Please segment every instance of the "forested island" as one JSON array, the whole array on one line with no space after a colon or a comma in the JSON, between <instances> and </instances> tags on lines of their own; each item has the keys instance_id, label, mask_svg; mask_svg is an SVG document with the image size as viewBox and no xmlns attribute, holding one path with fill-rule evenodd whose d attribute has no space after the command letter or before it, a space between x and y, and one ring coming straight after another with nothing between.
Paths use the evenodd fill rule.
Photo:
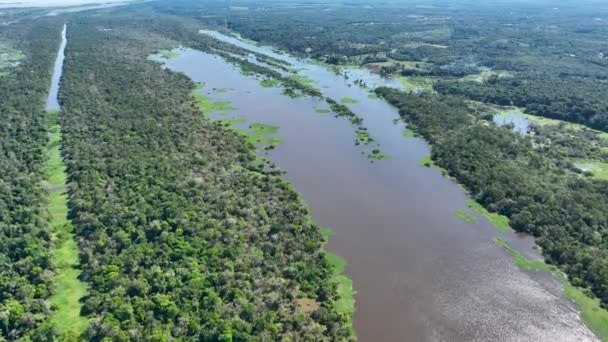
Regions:
<instances>
[{"instance_id":1,"label":"forested island","mask_svg":"<svg viewBox=\"0 0 608 342\"><path fill-rule=\"evenodd\" d=\"M234 2L181 0L142 2L93 10L56 12L51 9L3 9L0 13L0 226L0 341L318 341L395 340L548 339L608 340L608 80L608 7L590 1L575 5L542 0L523 4L501 1L474 6L469 0L395 3L267 0ZM60 80L59 112L45 109L63 26L68 25L66 57ZM514 231L535 237L527 246ZM501 330L497 321L513 317ZM567 321L558 330L546 328Z\"/></svg>"}]
</instances>

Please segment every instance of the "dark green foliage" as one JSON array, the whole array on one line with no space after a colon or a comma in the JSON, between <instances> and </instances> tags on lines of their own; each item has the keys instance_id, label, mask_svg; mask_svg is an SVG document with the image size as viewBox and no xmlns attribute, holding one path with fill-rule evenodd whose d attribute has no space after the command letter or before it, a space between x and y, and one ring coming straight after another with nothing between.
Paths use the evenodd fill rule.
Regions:
<instances>
[{"instance_id":1,"label":"dark green foliage","mask_svg":"<svg viewBox=\"0 0 608 342\"><path fill-rule=\"evenodd\" d=\"M410 127L422 135L433 145L432 156L435 163L464 185L474 198L491 212L497 212L510 218L510 226L517 230L534 234L548 261L557 265L579 284L588 286L601 300L604 305L608 304L608 202L608 182L590 180L565 172L563 166L557 165L534 147L529 139L504 128L477 121L463 100L448 96L425 94L419 95L407 94L387 88L380 88L376 92L398 108Z\"/></svg>"},{"instance_id":2,"label":"dark green foliage","mask_svg":"<svg viewBox=\"0 0 608 342\"><path fill-rule=\"evenodd\" d=\"M536 75L538 76L497 79L487 83L450 81L435 84L434 89L439 92L466 96L475 100L502 105L513 105L525 108L528 113L550 118L583 124L599 130L608 131L608 83L595 81L588 79L576 77L553 77Z\"/></svg>"},{"instance_id":3,"label":"dark green foliage","mask_svg":"<svg viewBox=\"0 0 608 342\"><path fill-rule=\"evenodd\" d=\"M169 17L117 16L110 19L87 17L72 20L61 96L64 106L62 118L66 163L70 180L69 202L76 235L81 241L84 280L91 285L82 310L94 320L85 334L85 340L98 341L107 338L115 341L138 340L264 341L269 340L347 340L352 338L347 317L338 313L334 307L337 296L335 283L331 281L332 270L320 250L323 240L318 227L311 223L308 210L292 187L283 180L278 171L265 171L256 158L254 149L242 136L202 116L190 94L194 84L182 74L171 72L145 59L151 52L180 44L175 39L192 42L178 24ZM311 298L319 303L320 309L312 313L297 312L298 298ZM97 26L112 27L113 31L99 32ZM200 42L196 47L212 48Z\"/></svg>"},{"instance_id":4,"label":"dark green foliage","mask_svg":"<svg viewBox=\"0 0 608 342\"><path fill-rule=\"evenodd\" d=\"M51 334L50 326L39 324L47 318L51 308L46 300L52 292L52 268L49 251L51 238L46 209L46 190L42 183L44 178L45 149L47 141L45 101L50 84L53 62L59 45L61 28L59 21L42 19L32 23L28 22L18 23L0 28L0 41L9 41L13 47L22 51L25 56L21 65L10 70L8 74L0 77L0 340L15 340L26 336L33 337Z\"/></svg>"}]
</instances>

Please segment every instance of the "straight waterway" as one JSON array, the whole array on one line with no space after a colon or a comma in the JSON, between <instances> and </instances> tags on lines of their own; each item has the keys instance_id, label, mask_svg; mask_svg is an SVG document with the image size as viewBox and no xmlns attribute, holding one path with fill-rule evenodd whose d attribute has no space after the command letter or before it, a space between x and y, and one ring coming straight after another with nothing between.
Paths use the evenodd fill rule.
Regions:
<instances>
[{"instance_id":1,"label":"straight waterway","mask_svg":"<svg viewBox=\"0 0 608 342\"><path fill-rule=\"evenodd\" d=\"M367 156L369 147L354 146L355 132L347 120L319 113L315 109L329 109L325 102L313 97L292 98L282 95L280 88L263 88L255 77L243 75L236 67L213 55L189 49L179 49L180 57L165 60L167 68L182 72L205 85L201 92L217 101L230 101L238 110L213 116L226 118L243 117L248 121L243 125L259 122L279 126L279 134L285 141L274 150L265 152L280 167L311 207L313 220L336 231L327 248L348 260L347 275L352 278L356 294L355 329L360 341L595 341L594 335L581 321L576 307L562 296L560 285L546 272L523 272L517 269L511 256L493 242L493 238L502 237L530 258L539 258L529 237L499 233L483 218L471 224L455 217L454 210L467 210L467 196L457 184L441 175L438 169L421 167L418 162L431 152L422 139L403 137L405 127L395 109L382 100L369 97L369 91L354 84L359 78L369 86L385 85L396 86L395 82L358 70L356 76L347 78L324 67L214 32L207 32L218 39L289 62L302 75L310 77L324 94L337 100L348 97L359 101L348 105L363 121L383 152L392 158L371 163Z\"/></svg>"},{"instance_id":2,"label":"straight waterway","mask_svg":"<svg viewBox=\"0 0 608 342\"><path fill-rule=\"evenodd\" d=\"M56 308L50 320L57 331L63 334L70 332L77 336L84 332L88 324L88 320L80 315L81 309L80 299L86 294L86 285L78 279L80 272L79 268L78 245L72 233L72 225L68 218L68 195L66 190L67 180L66 168L61 155L62 134L60 120L60 107L58 95L67 41L67 27L65 24L62 31L62 39L54 67L52 82L47 103L47 122L49 141L47 149L47 180L50 186L49 201L50 224L53 232L53 242L52 261L55 267L55 283L56 287L53 294L50 298L50 303Z\"/></svg>"}]
</instances>

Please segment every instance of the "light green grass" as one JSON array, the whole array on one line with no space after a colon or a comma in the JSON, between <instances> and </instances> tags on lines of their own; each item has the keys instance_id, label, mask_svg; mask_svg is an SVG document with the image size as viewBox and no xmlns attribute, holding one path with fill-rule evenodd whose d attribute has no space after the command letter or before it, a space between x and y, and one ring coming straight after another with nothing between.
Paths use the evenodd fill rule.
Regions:
<instances>
[{"instance_id":1,"label":"light green grass","mask_svg":"<svg viewBox=\"0 0 608 342\"><path fill-rule=\"evenodd\" d=\"M281 85L281 81L280 81L276 79L265 79L259 82L261 86L266 88L277 87Z\"/></svg>"},{"instance_id":2,"label":"light green grass","mask_svg":"<svg viewBox=\"0 0 608 342\"><path fill-rule=\"evenodd\" d=\"M268 135L274 134L278 132L279 128L278 126L274 126L261 123L254 123L250 125L248 130L242 129L235 129L235 131L245 136L250 143L254 145L266 145L267 148L274 148L278 145L283 142L283 138L279 137L269 137Z\"/></svg>"},{"instance_id":3,"label":"light green grass","mask_svg":"<svg viewBox=\"0 0 608 342\"><path fill-rule=\"evenodd\" d=\"M543 260L535 260L527 259L522 253L517 250L513 248L502 238L495 238L494 241L497 245L503 248L510 254L514 257L517 267L522 270L527 270L548 271L552 272L557 271L557 268L554 266L546 264Z\"/></svg>"},{"instance_id":4,"label":"light green grass","mask_svg":"<svg viewBox=\"0 0 608 342\"><path fill-rule=\"evenodd\" d=\"M466 222L471 223L472 223L476 222L476 218L468 213L462 210L456 210L455 212L454 210L454 215Z\"/></svg>"},{"instance_id":5,"label":"light green grass","mask_svg":"<svg viewBox=\"0 0 608 342\"><path fill-rule=\"evenodd\" d=\"M415 89L422 89L426 91L433 91L433 86L436 80L428 77L414 76L408 77L403 76L399 76L395 78L400 81L407 91L412 91Z\"/></svg>"},{"instance_id":6,"label":"light green grass","mask_svg":"<svg viewBox=\"0 0 608 342\"><path fill-rule=\"evenodd\" d=\"M324 114L329 113L330 113L330 110L326 109L315 109L315 112L318 113Z\"/></svg>"},{"instance_id":7,"label":"light green grass","mask_svg":"<svg viewBox=\"0 0 608 342\"><path fill-rule=\"evenodd\" d=\"M403 136L408 138L415 137L415 135L414 131L410 130L411 129L407 129L403 132Z\"/></svg>"},{"instance_id":8,"label":"light green grass","mask_svg":"<svg viewBox=\"0 0 608 342\"><path fill-rule=\"evenodd\" d=\"M179 52L170 50L161 50L158 52L162 59L169 59L178 57L180 56Z\"/></svg>"},{"instance_id":9,"label":"light green grass","mask_svg":"<svg viewBox=\"0 0 608 342\"><path fill-rule=\"evenodd\" d=\"M4 75L9 72L3 69L9 69L14 67L18 65L23 58L25 57L23 53L19 50L14 49L4 44L0 43L0 75Z\"/></svg>"},{"instance_id":10,"label":"light green grass","mask_svg":"<svg viewBox=\"0 0 608 342\"><path fill-rule=\"evenodd\" d=\"M509 225L509 219L505 216L501 215L497 213L492 213L485 209L482 205L471 199L468 202L468 207L487 219L494 228L498 231L504 233L513 232L513 229Z\"/></svg>"},{"instance_id":11,"label":"light green grass","mask_svg":"<svg viewBox=\"0 0 608 342\"><path fill-rule=\"evenodd\" d=\"M61 131L58 121L58 111L49 111L48 118L49 143L47 153L47 180L52 188L49 197L48 209L50 217L50 224L54 231L53 242L55 247L52 253L52 260L55 267L56 275L55 279L56 287L53 294L49 300L51 304L55 309L50 319L55 329L62 334L80 335L88 325L88 320L80 315L81 306L80 299L86 295L87 286L77 278L81 271L77 268L79 264L78 247L72 232L72 226L67 218L68 208L67 203L68 199L65 188L67 179L65 166L61 158L60 148L61 140Z\"/></svg>"},{"instance_id":12,"label":"light green grass","mask_svg":"<svg viewBox=\"0 0 608 342\"><path fill-rule=\"evenodd\" d=\"M368 93L368 98L373 99L378 99L378 96L376 94L370 93L369 95Z\"/></svg>"},{"instance_id":13,"label":"light green grass","mask_svg":"<svg viewBox=\"0 0 608 342\"><path fill-rule=\"evenodd\" d=\"M334 304L337 311L351 317L355 310L355 303L354 296L355 292L353 288L352 280L343 274L346 268L347 262L341 257L329 252L325 251L323 246L324 253L327 260L332 267L333 271L333 275L332 279L338 284L337 289L339 296L339 300ZM334 234L329 228L324 228L320 230L325 239L325 243L327 243L329 238Z\"/></svg>"},{"instance_id":14,"label":"light green grass","mask_svg":"<svg viewBox=\"0 0 608 342\"><path fill-rule=\"evenodd\" d=\"M428 167L432 167L434 164L430 156L426 156L422 158L419 163L420 166Z\"/></svg>"},{"instance_id":15,"label":"light green grass","mask_svg":"<svg viewBox=\"0 0 608 342\"><path fill-rule=\"evenodd\" d=\"M237 109L229 104L231 103L226 101L214 102L212 98L196 92L197 88L192 93L193 97L195 98L200 111L206 115L210 114L214 112L235 110Z\"/></svg>"},{"instance_id":16,"label":"light green grass","mask_svg":"<svg viewBox=\"0 0 608 342\"><path fill-rule=\"evenodd\" d=\"M341 99L341 103L346 104L352 104L360 102L357 99L348 97L345 97Z\"/></svg>"},{"instance_id":17,"label":"light green grass","mask_svg":"<svg viewBox=\"0 0 608 342\"><path fill-rule=\"evenodd\" d=\"M578 159L574 161L578 164L586 166L591 169L587 171L590 173L596 178L606 180L608 180L608 163L592 160L582 159Z\"/></svg>"}]
</instances>

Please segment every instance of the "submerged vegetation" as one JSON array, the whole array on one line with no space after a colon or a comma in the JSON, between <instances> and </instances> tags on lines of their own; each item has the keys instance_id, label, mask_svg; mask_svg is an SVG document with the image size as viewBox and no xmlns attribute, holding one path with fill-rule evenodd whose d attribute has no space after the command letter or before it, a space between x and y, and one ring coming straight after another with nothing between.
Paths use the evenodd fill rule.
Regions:
<instances>
[{"instance_id":1,"label":"submerged vegetation","mask_svg":"<svg viewBox=\"0 0 608 342\"><path fill-rule=\"evenodd\" d=\"M454 210L454 215L464 221L470 223L476 222L476 218L465 211L461 210L456 210L455 212Z\"/></svg>"}]
</instances>

